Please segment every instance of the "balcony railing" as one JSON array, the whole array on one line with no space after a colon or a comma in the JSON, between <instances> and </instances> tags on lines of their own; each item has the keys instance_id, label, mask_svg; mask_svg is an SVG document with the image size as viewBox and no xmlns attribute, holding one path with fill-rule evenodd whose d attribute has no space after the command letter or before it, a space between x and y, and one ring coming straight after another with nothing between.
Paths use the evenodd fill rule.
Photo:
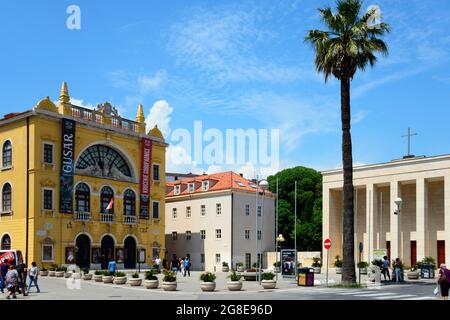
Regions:
<instances>
[{"instance_id":1,"label":"balcony railing","mask_svg":"<svg viewBox=\"0 0 450 320\"><path fill-rule=\"evenodd\" d=\"M74 218L78 221L90 221L91 219L91 213L89 212L76 212L76 218Z\"/></svg>"},{"instance_id":2,"label":"balcony railing","mask_svg":"<svg viewBox=\"0 0 450 320\"><path fill-rule=\"evenodd\" d=\"M132 216L127 215L123 216L124 220L123 218L123 223L126 224L135 224L137 223L137 219L136 216Z\"/></svg>"},{"instance_id":3,"label":"balcony railing","mask_svg":"<svg viewBox=\"0 0 450 320\"><path fill-rule=\"evenodd\" d=\"M100 221L103 222L110 223L114 222L114 215L112 214L107 214L101 213L100 216Z\"/></svg>"}]
</instances>

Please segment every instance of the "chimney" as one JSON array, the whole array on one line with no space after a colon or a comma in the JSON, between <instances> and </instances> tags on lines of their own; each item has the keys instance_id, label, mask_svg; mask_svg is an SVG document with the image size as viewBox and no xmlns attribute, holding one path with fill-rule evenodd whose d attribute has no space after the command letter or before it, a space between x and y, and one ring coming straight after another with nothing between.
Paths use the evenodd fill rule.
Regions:
<instances>
[{"instance_id":1,"label":"chimney","mask_svg":"<svg viewBox=\"0 0 450 320\"><path fill-rule=\"evenodd\" d=\"M244 177L243 174L244 173L239 173L240 177Z\"/></svg>"}]
</instances>

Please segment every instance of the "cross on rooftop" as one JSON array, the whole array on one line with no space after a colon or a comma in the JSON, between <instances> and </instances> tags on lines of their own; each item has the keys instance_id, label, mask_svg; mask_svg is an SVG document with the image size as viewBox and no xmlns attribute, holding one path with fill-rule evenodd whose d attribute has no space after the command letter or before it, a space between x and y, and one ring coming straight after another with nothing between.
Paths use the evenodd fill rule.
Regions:
<instances>
[{"instance_id":1,"label":"cross on rooftop","mask_svg":"<svg viewBox=\"0 0 450 320\"><path fill-rule=\"evenodd\" d=\"M403 135L402 138L403 138L407 137L408 139L408 152L407 157L411 157L412 156L411 153L411 139L413 136L417 136L418 135L417 133L413 133L411 132L411 128L408 128L408 133L407 135Z\"/></svg>"}]
</instances>

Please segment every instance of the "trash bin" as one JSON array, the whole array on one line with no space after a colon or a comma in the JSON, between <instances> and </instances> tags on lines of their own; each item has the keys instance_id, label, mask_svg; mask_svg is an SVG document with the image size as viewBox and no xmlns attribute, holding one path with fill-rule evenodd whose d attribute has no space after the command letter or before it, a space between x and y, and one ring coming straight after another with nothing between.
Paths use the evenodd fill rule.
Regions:
<instances>
[{"instance_id":1,"label":"trash bin","mask_svg":"<svg viewBox=\"0 0 450 320\"><path fill-rule=\"evenodd\" d=\"M421 268L421 278L424 279L434 279L435 277L435 271L433 266L431 265L422 265Z\"/></svg>"},{"instance_id":2,"label":"trash bin","mask_svg":"<svg viewBox=\"0 0 450 320\"><path fill-rule=\"evenodd\" d=\"M305 287L314 286L314 269L310 268L299 268L298 271L298 286L303 286Z\"/></svg>"}]
</instances>

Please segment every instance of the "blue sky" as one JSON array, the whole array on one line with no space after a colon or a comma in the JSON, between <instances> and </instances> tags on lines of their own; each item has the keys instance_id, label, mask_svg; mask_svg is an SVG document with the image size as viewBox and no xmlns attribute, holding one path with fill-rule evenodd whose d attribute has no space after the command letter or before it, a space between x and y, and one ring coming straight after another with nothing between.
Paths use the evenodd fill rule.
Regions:
<instances>
[{"instance_id":1,"label":"blue sky","mask_svg":"<svg viewBox=\"0 0 450 320\"><path fill-rule=\"evenodd\" d=\"M238 1L54 1L41 1L3 1L0 6L0 70L1 114L29 109L48 94L56 101L62 80L68 81L71 96L87 107L107 100L117 106L124 117L135 118L137 103L142 102L147 116L153 106L151 124L159 122L170 142L170 133L177 128L192 130L194 121L201 120L204 128L231 129L280 129L280 168L303 165L321 170L339 167L341 159L339 82L332 80L325 84L322 76L315 73L312 48L302 41L308 29L322 28L316 8L335 4L331 1L282 0ZM384 20L392 25L392 33L385 38L390 48L390 57L380 59L375 69L357 75L352 84L353 147L355 164L364 164L388 161L406 154L406 140L399 137L410 127L419 134L413 141L413 154L430 156L450 153L450 132L448 128L450 92L450 1L402 1L384 0L376 2L365 1L364 8L375 3L380 6ZM230 168L250 175L259 164L237 164L233 166L199 164L195 167L169 163L169 170L186 171L216 171ZM81 30L70 30L66 27L67 7L73 3L81 8Z\"/></svg>"}]
</instances>

